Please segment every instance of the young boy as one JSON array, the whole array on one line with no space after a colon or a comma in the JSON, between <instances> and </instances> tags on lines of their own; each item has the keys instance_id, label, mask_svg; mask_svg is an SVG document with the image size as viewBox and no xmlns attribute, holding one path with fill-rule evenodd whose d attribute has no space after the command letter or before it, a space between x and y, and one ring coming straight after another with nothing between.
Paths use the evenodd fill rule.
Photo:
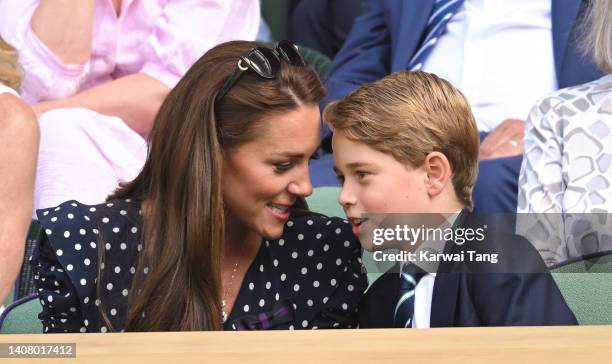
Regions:
<instances>
[{"instance_id":1,"label":"young boy","mask_svg":"<svg viewBox=\"0 0 612 364\"><path fill-rule=\"evenodd\" d=\"M531 325L576 325L576 320L537 252L526 239L515 235L505 235L481 223L467 210L472 207L471 193L477 176L479 136L469 104L463 95L446 81L425 72L399 72L358 89L342 100L330 104L323 114L333 131L333 147L336 172L343 186L338 199L364 248L382 248L381 242L372 239L372 231L366 228L370 217L387 213L456 214L446 223L420 226L437 227L452 235L444 236L435 267L418 265L431 256L415 254L395 265L399 274L385 273L369 289L360 306L360 327L433 327ZM398 224L391 232L395 239L392 247L417 252L419 248L398 242L407 230ZM480 239L465 243L465 232L471 229ZM421 245L428 245L427 237L415 240ZM414 222L414 216L401 215ZM439 258L447 254L450 259Z\"/></svg>"}]
</instances>

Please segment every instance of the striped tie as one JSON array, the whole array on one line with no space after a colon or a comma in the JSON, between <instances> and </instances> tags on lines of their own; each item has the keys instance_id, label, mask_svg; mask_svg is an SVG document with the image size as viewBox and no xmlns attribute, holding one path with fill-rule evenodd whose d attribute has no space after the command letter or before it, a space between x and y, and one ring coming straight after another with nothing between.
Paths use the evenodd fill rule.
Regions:
<instances>
[{"instance_id":1,"label":"striped tie","mask_svg":"<svg viewBox=\"0 0 612 364\"><path fill-rule=\"evenodd\" d=\"M425 29L425 37L418 50L411 59L408 69L411 71L416 71L421 69L424 62L431 52L434 46L444 31L449 20L460 7L463 3L463 0L436 0L433 10Z\"/></svg>"},{"instance_id":2,"label":"striped tie","mask_svg":"<svg viewBox=\"0 0 612 364\"><path fill-rule=\"evenodd\" d=\"M395 308L394 317L394 327L403 328L407 328L411 327L414 313L414 308L415 290L417 285L421 278L428 273L421 272L414 272L415 266L405 266L400 273L401 280L400 287L400 295ZM413 272L409 272L411 269Z\"/></svg>"}]
</instances>

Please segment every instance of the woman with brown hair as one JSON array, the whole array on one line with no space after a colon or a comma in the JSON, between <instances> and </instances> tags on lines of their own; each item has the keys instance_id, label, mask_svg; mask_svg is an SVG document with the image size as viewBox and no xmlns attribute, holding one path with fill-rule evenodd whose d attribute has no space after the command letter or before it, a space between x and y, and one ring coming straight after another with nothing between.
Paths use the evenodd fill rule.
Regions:
<instances>
[{"instance_id":1,"label":"woman with brown hair","mask_svg":"<svg viewBox=\"0 0 612 364\"><path fill-rule=\"evenodd\" d=\"M0 37L0 146L0 175L2 179L0 186L0 253L0 306L8 294L23 261L24 245L32 211L36 159L38 148L39 132L35 115L27 104L20 99L17 93L21 80L21 72L18 62L18 56L16 51Z\"/></svg>"},{"instance_id":2,"label":"woman with brown hair","mask_svg":"<svg viewBox=\"0 0 612 364\"><path fill-rule=\"evenodd\" d=\"M212 49L196 62L163 102L151 134L148 158L139 176L109 197L106 204L89 207L72 200L37 213L45 231L41 243L32 260L43 310L40 316L45 332L66 332L269 329L352 327L357 323L356 309L365 285L360 262L360 248L345 221L307 212L304 197L312 192L308 170L309 159L319 145L320 121L318 105L324 94L323 86L313 70L305 66L301 55L290 42L281 42L274 50L251 42L236 41L222 44Z\"/></svg>"}]
</instances>

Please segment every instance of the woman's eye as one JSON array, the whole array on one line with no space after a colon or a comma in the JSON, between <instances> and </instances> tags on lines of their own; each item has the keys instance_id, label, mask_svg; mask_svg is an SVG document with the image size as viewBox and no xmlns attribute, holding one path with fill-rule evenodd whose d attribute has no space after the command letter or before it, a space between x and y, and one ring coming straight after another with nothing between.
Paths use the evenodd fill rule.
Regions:
<instances>
[{"instance_id":1,"label":"woman's eye","mask_svg":"<svg viewBox=\"0 0 612 364\"><path fill-rule=\"evenodd\" d=\"M282 163L276 163L275 162L274 167L277 173L282 173L288 171L294 165L290 162L284 162Z\"/></svg>"}]
</instances>

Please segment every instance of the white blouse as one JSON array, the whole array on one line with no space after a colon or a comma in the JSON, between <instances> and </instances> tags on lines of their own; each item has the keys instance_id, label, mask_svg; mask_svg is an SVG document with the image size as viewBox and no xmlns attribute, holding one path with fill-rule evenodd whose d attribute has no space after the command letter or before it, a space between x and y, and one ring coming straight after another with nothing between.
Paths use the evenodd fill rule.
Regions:
<instances>
[{"instance_id":1,"label":"white blouse","mask_svg":"<svg viewBox=\"0 0 612 364\"><path fill-rule=\"evenodd\" d=\"M592 82L559 90L539 100L533 108L527 121L525 133L525 152L519 180L518 213L530 213L519 218L518 231L530 239L542 254L545 261L550 265L567 259L604 251L612 250L612 222L604 217L612 212L612 74Z\"/></svg>"}]
</instances>

